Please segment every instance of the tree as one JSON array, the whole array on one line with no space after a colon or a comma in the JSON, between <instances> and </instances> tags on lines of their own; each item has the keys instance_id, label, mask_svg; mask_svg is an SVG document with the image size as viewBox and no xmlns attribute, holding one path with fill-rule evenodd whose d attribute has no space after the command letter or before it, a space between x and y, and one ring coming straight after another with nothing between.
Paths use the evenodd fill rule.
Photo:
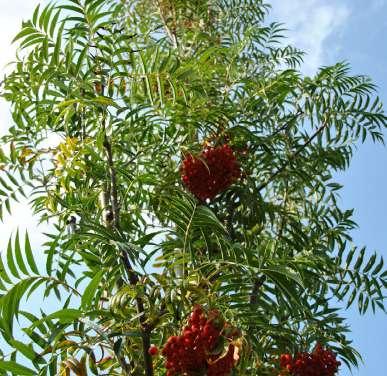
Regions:
<instances>
[{"instance_id":1,"label":"tree","mask_svg":"<svg viewBox=\"0 0 387 376\"><path fill-rule=\"evenodd\" d=\"M45 266L38 264L27 235L12 238L0 266L1 311L0 332L13 351L1 355L0 375L166 375L165 360L151 344L162 348L170 336L178 336L186 325L189 312L204 313L224 340L208 355L216 364L232 348L233 375L279 375L280 355L310 352L316 345L333 350L348 367L356 366L360 357L347 337L349 330L340 310L357 302L361 314L383 308L387 277L382 258L352 244L353 211L340 209L338 198L341 186L334 181L333 173L347 169L357 142L368 138L381 143L387 120L370 78L351 74L346 62L321 68L314 77L305 77L298 71L304 54L284 41L282 24L264 22L270 6L259 0L66 0L37 9L15 38L20 48L11 73L2 81L2 97L11 102L13 124L3 139L0 174L1 214L22 196L28 196L39 220L54 225L44 245ZM27 310L26 299L42 295L46 299L56 299L57 310L36 315ZM197 375L211 373L198 365ZM29 341L17 340L20 329Z\"/></svg>"}]
</instances>

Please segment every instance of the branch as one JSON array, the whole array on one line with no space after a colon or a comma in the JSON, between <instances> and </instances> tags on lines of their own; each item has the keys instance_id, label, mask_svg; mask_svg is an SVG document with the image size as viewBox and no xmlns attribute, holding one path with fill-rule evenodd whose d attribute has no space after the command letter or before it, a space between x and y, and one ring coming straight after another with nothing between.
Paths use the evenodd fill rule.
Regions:
<instances>
[{"instance_id":1,"label":"branch","mask_svg":"<svg viewBox=\"0 0 387 376\"><path fill-rule=\"evenodd\" d=\"M310 145L313 140L328 126L328 122L326 120L308 140L296 150L282 166L269 176L269 178L263 183L258 187L258 192L259 192L267 186L274 178L283 173L294 159L309 145Z\"/></svg>"},{"instance_id":2,"label":"branch","mask_svg":"<svg viewBox=\"0 0 387 376\"><path fill-rule=\"evenodd\" d=\"M290 126L293 122L295 120L301 115L303 114L303 111L300 110L292 116L291 117L288 121L284 123L282 127L279 128L270 135L270 137L274 137L278 134L284 130L286 130L288 126Z\"/></svg>"},{"instance_id":3,"label":"branch","mask_svg":"<svg viewBox=\"0 0 387 376\"><path fill-rule=\"evenodd\" d=\"M160 321L162 316L166 313L167 313L167 309L165 301L164 300L161 304L161 306L158 314L156 318L150 323L148 327L151 332L157 325L158 325Z\"/></svg>"},{"instance_id":4,"label":"branch","mask_svg":"<svg viewBox=\"0 0 387 376\"><path fill-rule=\"evenodd\" d=\"M106 152L111 184L111 201L113 220L113 227L120 231L120 208L118 202L118 193L116 171L115 169L111 144L107 136L105 134L104 145ZM141 327L142 335L143 358L144 362L145 374L147 376L153 376L153 365L152 358L148 351L150 347L150 334L151 332L146 322L145 309L142 298L136 297L137 313L140 315L139 319ZM121 250L121 258L128 278L131 285L135 286L139 281L138 275L134 271L127 254L124 250Z\"/></svg>"},{"instance_id":5,"label":"branch","mask_svg":"<svg viewBox=\"0 0 387 376\"><path fill-rule=\"evenodd\" d=\"M250 304L253 305L257 304L258 302L258 294L259 290L263 285L266 280L266 276L264 275L260 276L262 277L256 279L250 296Z\"/></svg>"},{"instance_id":6,"label":"branch","mask_svg":"<svg viewBox=\"0 0 387 376\"><path fill-rule=\"evenodd\" d=\"M120 211L118 203L117 183L116 172L114 166L111 143L110 143L105 135L104 146L107 154L109 171L111 182L111 203L113 218L113 224L116 229L120 229L119 215L120 217Z\"/></svg>"},{"instance_id":7,"label":"branch","mask_svg":"<svg viewBox=\"0 0 387 376\"><path fill-rule=\"evenodd\" d=\"M289 182L290 181L286 180L285 185L285 190L283 200L283 207L284 215L282 215L282 216L279 227L277 238L280 239L282 238L282 235L285 228L286 220L287 216L284 214L286 214L288 198L288 194Z\"/></svg>"},{"instance_id":8,"label":"branch","mask_svg":"<svg viewBox=\"0 0 387 376\"><path fill-rule=\"evenodd\" d=\"M178 47L178 43L176 34L176 30L175 30L172 32L167 23L167 21L163 13L162 6L159 0L157 2L157 4L159 8L160 17L164 26L164 28L174 48L177 49Z\"/></svg>"}]
</instances>

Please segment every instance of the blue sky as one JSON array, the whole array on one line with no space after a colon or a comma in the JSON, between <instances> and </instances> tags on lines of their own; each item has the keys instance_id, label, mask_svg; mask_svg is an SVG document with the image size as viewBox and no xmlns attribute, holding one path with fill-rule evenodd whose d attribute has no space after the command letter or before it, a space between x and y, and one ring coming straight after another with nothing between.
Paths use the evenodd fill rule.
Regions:
<instances>
[{"instance_id":1,"label":"blue sky","mask_svg":"<svg viewBox=\"0 0 387 376\"><path fill-rule=\"evenodd\" d=\"M332 64L339 60L345 60L350 62L353 72L371 76L379 88L379 93L383 101L387 104L387 45L384 41L384 37L387 33L387 0L349 0L345 1L311 0L273 0L273 18L283 21L289 29L289 36L294 43L308 53L305 59L304 72L311 75L318 65ZM360 228L353 233L356 244L366 245L370 251L376 250L387 256L387 150L384 146L367 143L358 147L349 170L337 177L338 181L344 184L342 195L342 206L346 208L355 208L355 218ZM374 316L370 313L360 317L355 308L345 313L352 330L352 337L355 347L363 354L364 364L358 370L354 370L352 374L357 376L387 375L383 362L387 357L387 348L385 340L387 336L387 315L379 313ZM350 372L343 369L339 376L350 376Z\"/></svg>"},{"instance_id":2,"label":"blue sky","mask_svg":"<svg viewBox=\"0 0 387 376\"><path fill-rule=\"evenodd\" d=\"M290 42L307 52L303 69L304 74L313 74L318 66L332 64L339 60L346 60L350 62L354 72L371 76L379 87L379 94L387 105L387 44L384 39L387 34L387 0L272 0L273 10L271 18L286 23ZM336 178L346 186L342 192L342 206L346 208L355 208L355 218L360 228L353 233L356 244L367 245L370 251L377 250L387 256L387 198L385 194L387 190L387 148L367 143L359 146L349 170ZM371 376L387 374L383 369L384 360L387 359L387 347L384 341L387 336L387 316L380 313L376 315L368 314L360 318L355 309L345 313L352 328L352 337L355 346L363 355L365 364L352 372L353 376ZM0 0L0 74L6 62L13 58L14 51L9 42L18 30L22 19L30 16L38 0ZM4 249L9 233L17 227L33 229L37 224L31 216L28 207L23 203L17 206L13 216L7 219L5 224L0 224L0 250ZM6 105L0 101L0 132L4 132L10 123ZM39 231L32 231L34 245L40 242ZM350 376L348 370L342 370L339 376Z\"/></svg>"}]
</instances>

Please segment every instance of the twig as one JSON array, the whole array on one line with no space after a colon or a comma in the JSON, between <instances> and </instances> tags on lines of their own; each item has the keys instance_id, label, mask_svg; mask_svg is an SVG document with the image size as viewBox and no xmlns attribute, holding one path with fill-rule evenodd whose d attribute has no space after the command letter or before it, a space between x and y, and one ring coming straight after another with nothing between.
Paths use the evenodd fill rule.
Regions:
<instances>
[{"instance_id":1,"label":"twig","mask_svg":"<svg viewBox=\"0 0 387 376\"><path fill-rule=\"evenodd\" d=\"M303 112L302 111L298 111L297 113L291 116L291 120L290 118L287 122L283 124L283 126L279 128L270 135L270 137L274 137L275 136L284 130L286 130L288 126L290 126L299 116L303 114Z\"/></svg>"},{"instance_id":2,"label":"twig","mask_svg":"<svg viewBox=\"0 0 387 376\"><path fill-rule=\"evenodd\" d=\"M111 184L111 202L113 218L113 225L116 230L120 231L120 209L118 201L118 193L116 173L114 163L111 143L105 134L104 145L106 152ZM147 320L145 313L145 309L143 301L141 297L136 297L137 312L140 316L139 319L141 327L142 335L143 358L144 362L145 374L147 376L153 376L153 364L152 359L148 351L150 347L150 329L146 322ZM123 264L131 285L135 286L139 281L138 275L134 271L127 254L124 250L121 250L121 257Z\"/></svg>"},{"instance_id":3,"label":"twig","mask_svg":"<svg viewBox=\"0 0 387 376\"><path fill-rule=\"evenodd\" d=\"M175 29L174 32L172 32L167 23L167 21L163 13L162 6L159 0L157 2L158 8L159 6L160 17L163 23L164 27L165 30L174 48L177 49L178 47L178 43Z\"/></svg>"},{"instance_id":4,"label":"twig","mask_svg":"<svg viewBox=\"0 0 387 376\"><path fill-rule=\"evenodd\" d=\"M158 314L156 318L150 323L148 327L150 331L151 331L157 326L160 321L162 316L167 312L167 309L165 301L164 300L161 304L161 306Z\"/></svg>"},{"instance_id":5,"label":"twig","mask_svg":"<svg viewBox=\"0 0 387 376\"><path fill-rule=\"evenodd\" d=\"M263 285L266 280L266 276L264 275L260 276L262 277L256 279L250 296L250 304L253 305L257 304L258 300L258 294L259 290Z\"/></svg>"},{"instance_id":6,"label":"twig","mask_svg":"<svg viewBox=\"0 0 387 376\"><path fill-rule=\"evenodd\" d=\"M297 149L282 166L269 176L269 178L263 183L259 186L257 191L259 192L263 189L276 177L285 171L289 165L307 146L328 126L328 122L326 121L319 127L313 135L309 138L307 142L306 142Z\"/></svg>"},{"instance_id":7,"label":"twig","mask_svg":"<svg viewBox=\"0 0 387 376\"><path fill-rule=\"evenodd\" d=\"M285 185L285 190L283 200L283 209L284 213L286 213L288 200L288 194L289 182L290 181L286 180ZM281 219L281 221L279 227L277 238L280 239L282 238L282 235L285 228L286 220L286 215L284 214Z\"/></svg>"},{"instance_id":8,"label":"twig","mask_svg":"<svg viewBox=\"0 0 387 376\"><path fill-rule=\"evenodd\" d=\"M113 224L116 229L120 229L120 223L119 218L120 212L118 204L117 182L116 173L114 166L111 143L110 143L105 135L104 146L107 154L108 162L109 173L111 182L111 202L113 218Z\"/></svg>"}]
</instances>

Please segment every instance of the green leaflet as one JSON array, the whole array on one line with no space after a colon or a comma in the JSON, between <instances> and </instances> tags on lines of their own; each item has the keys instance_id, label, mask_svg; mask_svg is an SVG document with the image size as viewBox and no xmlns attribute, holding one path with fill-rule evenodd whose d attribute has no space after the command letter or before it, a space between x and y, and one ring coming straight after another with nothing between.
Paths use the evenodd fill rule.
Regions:
<instances>
[{"instance_id":1,"label":"green leaflet","mask_svg":"<svg viewBox=\"0 0 387 376\"><path fill-rule=\"evenodd\" d=\"M33 376L38 374L37 372L30 369L15 362L11 361L4 361L0 360L0 369L6 371L14 373L15 375L22 376Z\"/></svg>"},{"instance_id":2,"label":"green leaflet","mask_svg":"<svg viewBox=\"0 0 387 376\"><path fill-rule=\"evenodd\" d=\"M57 319L60 323L65 324L69 324L73 322L78 320L82 315L82 313L80 310L67 308L68 309L63 309L50 314L41 319L37 322L33 323L33 325L29 328L32 329L36 327L41 323L45 322L45 321Z\"/></svg>"},{"instance_id":3,"label":"green leaflet","mask_svg":"<svg viewBox=\"0 0 387 376\"><path fill-rule=\"evenodd\" d=\"M97 290L102 279L106 273L107 272L103 269L96 273L95 275L91 280L85 289L84 292L82 296L81 303L82 308L85 309L89 308L92 302L95 297L95 294Z\"/></svg>"}]
</instances>

